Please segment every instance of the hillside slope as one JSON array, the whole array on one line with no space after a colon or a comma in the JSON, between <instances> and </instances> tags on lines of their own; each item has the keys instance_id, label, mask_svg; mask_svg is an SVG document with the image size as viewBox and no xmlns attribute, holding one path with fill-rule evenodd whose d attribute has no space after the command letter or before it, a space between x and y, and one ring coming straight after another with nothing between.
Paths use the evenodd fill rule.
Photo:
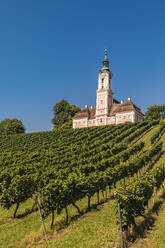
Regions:
<instances>
[{"instance_id":1,"label":"hillside slope","mask_svg":"<svg viewBox=\"0 0 165 248\"><path fill-rule=\"evenodd\" d=\"M108 186L110 186L110 192L112 195L114 184L117 188L127 177L119 173L122 169L122 165L127 164L127 168L131 161L139 158L154 147L156 143L150 143L150 138L161 128L155 123L145 123L98 127L78 130L71 130L19 135L2 137L0 141L0 147L1 155L0 159L1 169L1 195L0 202L4 208L9 201L9 210L5 209L1 207L0 226L0 247L34 247L38 246L45 247L44 243L44 238L39 213L31 210L33 204L32 195L38 193L43 215L48 216L45 220L46 228L48 235L49 243L48 247L112 247L118 235L118 227L116 223L116 200L109 199ZM21 177L29 182L34 183L33 187L30 187L30 193L24 190L24 184ZM54 226L50 229L52 209L50 206L54 206L55 217ZM18 199L20 205L15 219L11 218ZM47 198L53 188L56 199ZM154 141L157 142L159 138L164 141L163 131ZM4 178L7 174L9 180L6 190L5 185ZM80 208L81 214L79 214L77 210L71 203L75 203ZM22 197L13 199L13 193ZM17 191L13 191L14 185L22 187L17 187ZM115 169L112 176L112 162ZM68 219L66 223L66 208L68 213ZM57 193L57 185L61 187ZM18 181L14 178L19 175ZM8 195L8 199L6 199L6 191Z\"/></svg>"}]
</instances>

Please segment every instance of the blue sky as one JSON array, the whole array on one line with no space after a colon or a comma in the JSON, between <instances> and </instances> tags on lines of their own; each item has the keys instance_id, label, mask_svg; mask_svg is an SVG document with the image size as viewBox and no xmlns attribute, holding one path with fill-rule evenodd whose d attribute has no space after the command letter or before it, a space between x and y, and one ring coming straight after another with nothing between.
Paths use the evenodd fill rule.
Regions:
<instances>
[{"instance_id":1,"label":"blue sky","mask_svg":"<svg viewBox=\"0 0 165 248\"><path fill-rule=\"evenodd\" d=\"M104 54L104 48L107 46L111 69L114 75L112 83L115 96L118 100L125 100L129 97L145 112L150 104L165 104L165 0L159 0L106 0L102 1L98 0L29 0L6 0L0 2L0 100L0 121L6 118L17 118L22 120L28 132L51 130L52 126L51 121L53 117L53 105L62 99L66 100L83 108L85 104L95 105L98 72L101 67Z\"/></svg>"}]
</instances>

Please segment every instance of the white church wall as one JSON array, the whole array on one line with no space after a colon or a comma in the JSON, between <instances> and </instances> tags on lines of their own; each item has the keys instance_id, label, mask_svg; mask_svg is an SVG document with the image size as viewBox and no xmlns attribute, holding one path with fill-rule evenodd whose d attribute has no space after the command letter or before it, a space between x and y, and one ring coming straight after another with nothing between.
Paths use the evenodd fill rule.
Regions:
<instances>
[{"instance_id":1,"label":"white church wall","mask_svg":"<svg viewBox=\"0 0 165 248\"><path fill-rule=\"evenodd\" d=\"M116 113L116 124L121 124L127 122L134 122L134 111L128 111L126 112Z\"/></svg>"},{"instance_id":2,"label":"white church wall","mask_svg":"<svg viewBox=\"0 0 165 248\"><path fill-rule=\"evenodd\" d=\"M77 119L73 120L73 128L83 128L88 126L88 119L86 118L80 118L82 119Z\"/></svg>"}]
</instances>

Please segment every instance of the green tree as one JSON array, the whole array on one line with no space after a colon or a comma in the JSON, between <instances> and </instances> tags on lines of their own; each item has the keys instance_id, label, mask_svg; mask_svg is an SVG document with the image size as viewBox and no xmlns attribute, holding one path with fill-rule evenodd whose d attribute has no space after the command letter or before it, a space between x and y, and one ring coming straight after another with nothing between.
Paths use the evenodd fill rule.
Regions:
<instances>
[{"instance_id":1,"label":"green tree","mask_svg":"<svg viewBox=\"0 0 165 248\"><path fill-rule=\"evenodd\" d=\"M5 135L11 134L24 133L25 131L24 125L23 125L22 121L15 118L13 119L12 119L7 118L3 120L0 124L0 133L3 134L7 134Z\"/></svg>"},{"instance_id":2,"label":"green tree","mask_svg":"<svg viewBox=\"0 0 165 248\"><path fill-rule=\"evenodd\" d=\"M165 105L153 105L149 106L149 107L146 113L145 114L145 118L148 120L153 120L164 119L165 117Z\"/></svg>"},{"instance_id":3,"label":"green tree","mask_svg":"<svg viewBox=\"0 0 165 248\"><path fill-rule=\"evenodd\" d=\"M70 121L65 123L60 127L63 129L68 129L72 128L72 121Z\"/></svg>"},{"instance_id":4,"label":"green tree","mask_svg":"<svg viewBox=\"0 0 165 248\"><path fill-rule=\"evenodd\" d=\"M69 122L71 121L73 116L82 109L74 105L70 105L70 103L65 100L61 100L61 101L55 104L53 108L54 112L54 116L52 120L53 126L54 124L53 130L57 128L57 127L61 127L64 123Z\"/></svg>"}]
</instances>

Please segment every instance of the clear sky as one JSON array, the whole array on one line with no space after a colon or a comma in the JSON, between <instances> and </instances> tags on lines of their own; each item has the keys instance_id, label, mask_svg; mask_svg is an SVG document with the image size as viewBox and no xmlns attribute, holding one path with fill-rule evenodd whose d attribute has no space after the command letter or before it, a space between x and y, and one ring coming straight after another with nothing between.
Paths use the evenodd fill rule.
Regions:
<instances>
[{"instance_id":1,"label":"clear sky","mask_svg":"<svg viewBox=\"0 0 165 248\"><path fill-rule=\"evenodd\" d=\"M66 100L83 108L85 104L95 105L98 72L101 67L104 54L104 48L107 46L111 69L114 75L112 84L116 100L126 100L130 96L133 102L145 112L150 104L165 104L165 0L159 0L68 0L2 0L0 4L0 121L6 118L20 118L28 132L51 130L52 126L51 121L53 117L53 105L62 99Z\"/></svg>"}]
</instances>

